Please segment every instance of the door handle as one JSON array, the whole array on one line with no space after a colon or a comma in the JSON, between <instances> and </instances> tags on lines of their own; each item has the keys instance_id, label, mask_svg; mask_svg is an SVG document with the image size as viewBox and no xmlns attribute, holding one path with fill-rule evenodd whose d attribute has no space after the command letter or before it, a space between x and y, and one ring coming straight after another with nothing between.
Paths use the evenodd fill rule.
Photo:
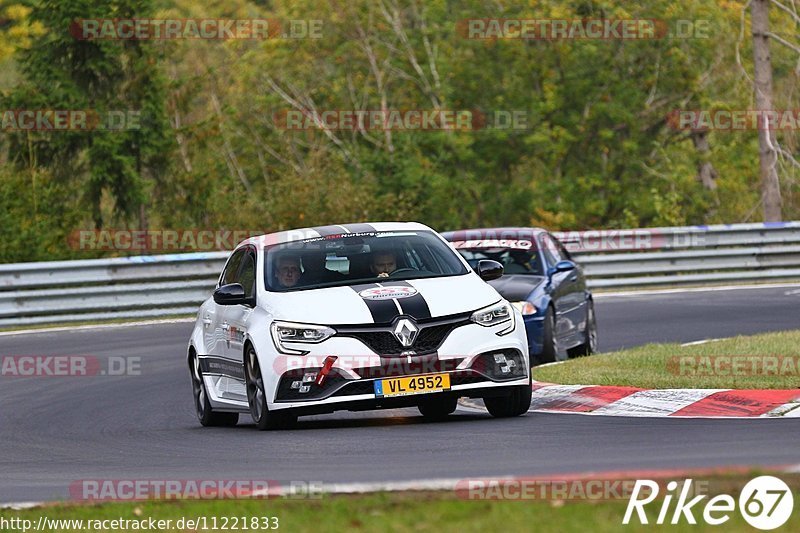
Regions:
<instances>
[{"instance_id":1,"label":"door handle","mask_svg":"<svg viewBox=\"0 0 800 533\"><path fill-rule=\"evenodd\" d=\"M229 325L227 322L223 322L222 326L222 330L224 331L228 331L230 326Z\"/></svg>"},{"instance_id":2,"label":"door handle","mask_svg":"<svg viewBox=\"0 0 800 533\"><path fill-rule=\"evenodd\" d=\"M209 325L212 323L212 320L210 316L208 315L206 315L203 319L202 321L204 325L208 326Z\"/></svg>"},{"instance_id":3,"label":"door handle","mask_svg":"<svg viewBox=\"0 0 800 533\"><path fill-rule=\"evenodd\" d=\"M570 278L570 281L573 282L577 281L577 276L574 276Z\"/></svg>"}]
</instances>

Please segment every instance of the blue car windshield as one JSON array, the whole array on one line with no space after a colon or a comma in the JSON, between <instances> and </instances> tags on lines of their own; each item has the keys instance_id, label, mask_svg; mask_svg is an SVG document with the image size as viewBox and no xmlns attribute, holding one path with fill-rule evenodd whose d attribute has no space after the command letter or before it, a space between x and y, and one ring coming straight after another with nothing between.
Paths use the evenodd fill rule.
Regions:
<instances>
[{"instance_id":1,"label":"blue car windshield","mask_svg":"<svg viewBox=\"0 0 800 533\"><path fill-rule=\"evenodd\" d=\"M396 280L404 280L463 275L469 272L450 247L430 231L389 231L352 233L307 239L265 247L265 284L269 291L283 292Z\"/></svg>"},{"instance_id":2,"label":"blue car windshield","mask_svg":"<svg viewBox=\"0 0 800 533\"><path fill-rule=\"evenodd\" d=\"M474 270L480 260L493 260L501 263L504 267L504 275L533 275L540 276L544 275L542 268L542 263L538 250L532 248L526 249L518 249L497 247L495 248L458 248L458 252L463 256Z\"/></svg>"}]
</instances>

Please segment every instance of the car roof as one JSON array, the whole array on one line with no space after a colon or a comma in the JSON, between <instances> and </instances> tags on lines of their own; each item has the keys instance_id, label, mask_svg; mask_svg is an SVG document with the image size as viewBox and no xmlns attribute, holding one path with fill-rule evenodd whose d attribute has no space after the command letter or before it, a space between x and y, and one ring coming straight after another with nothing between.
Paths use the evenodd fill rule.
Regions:
<instances>
[{"instance_id":1,"label":"car roof","mask_svg":"<svg viewBox=\"0 0 800 533\"><path fill-rule=\"evenodd\" d=\"M287 230L248 238L237 245L237 248L246 244L251 244L258 247L336 235L392 231L434 231L424 224L413 222L363 222L361 223L353 223L310 227Z\"/></svg>"}]
</instances>

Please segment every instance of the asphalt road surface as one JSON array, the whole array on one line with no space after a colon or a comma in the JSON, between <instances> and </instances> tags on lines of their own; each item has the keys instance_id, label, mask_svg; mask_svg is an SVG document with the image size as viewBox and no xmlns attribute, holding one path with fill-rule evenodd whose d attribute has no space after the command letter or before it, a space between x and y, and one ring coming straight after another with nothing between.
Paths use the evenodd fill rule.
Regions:
<instances>
[{"instance_id":1,"label":"asphalt road surface","mask_svg":"<svg viewBox=\"0 0 800 533\"><path fill-rule=\"evenodd\" d=\"M29 334L0 337L0 355L85 355L141 358L140 375L77 377L0 378L0 502L69 499L69 485L84 479L247 479L326 482L377 482L486 476L566 474L590 471L750 465L759 466L800 464L800 419L720 420L594 417L576 415L531 413L515 419L496 420L485 414L458 410L447 422L425 424L415 409L334 414L301 419L296 430L259 433L244 414L237 428L201 428L195 417L184 356L191 323ZM676 341L685 342L759 332L800 328L800 287L599 297L596 305L603 352L653 342Z\"/></svg>"}]
</instances>

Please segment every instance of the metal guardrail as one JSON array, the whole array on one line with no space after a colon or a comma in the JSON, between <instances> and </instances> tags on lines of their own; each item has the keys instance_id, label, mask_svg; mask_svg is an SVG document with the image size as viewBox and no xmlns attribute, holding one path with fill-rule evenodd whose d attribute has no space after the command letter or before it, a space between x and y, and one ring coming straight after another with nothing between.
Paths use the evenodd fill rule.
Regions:
<instances>
[{"instance_id":1,"label":"metal guardrail","mask_svg":"<svg viewBox=\"0 0 800 533\"><path fill-rule=\"evenodd\" d=\"M227 257L227 251L89 260L27 263L0 265L0 327L122 318L136 318L192 314L211 291ZM771 224L749 224L555 233L582 266L593 289L692 285L764 280L800 279L800 221Z\"/></svg>"}]
</instances>

